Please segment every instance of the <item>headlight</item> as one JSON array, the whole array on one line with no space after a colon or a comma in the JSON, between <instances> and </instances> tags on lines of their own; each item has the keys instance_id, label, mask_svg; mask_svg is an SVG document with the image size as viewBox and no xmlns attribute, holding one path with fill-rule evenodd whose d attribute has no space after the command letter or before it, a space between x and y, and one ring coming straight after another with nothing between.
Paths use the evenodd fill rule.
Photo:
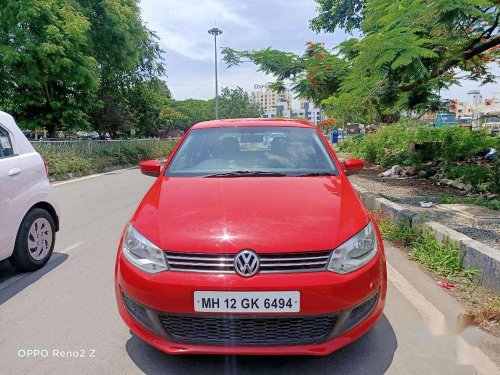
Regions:
<instances>
[{"instance_id":1,"label":"headlight","mask_svg":"<svg viewBox=\"0 0 500 375\"><path fill-rule=\"evenodd\" d=\"M360 268L369 262L377 253L377 238L373 224L370 222L365 228L338 247L333 252L327 269L332 272L344 274L352 272Z\"/></svg>"},{"instance_id":2,"label":"headlight","mask_svg":"<svg viewBox=\"0 0 500 375\"><path fill-rule=\"evenodd\" d=\"M125 257L135 266L146 272L155 273L168 270L168 266L163 251L137 231L131 224L129 224L123 241L122 250Z\"/></svg>"}]
</instances>

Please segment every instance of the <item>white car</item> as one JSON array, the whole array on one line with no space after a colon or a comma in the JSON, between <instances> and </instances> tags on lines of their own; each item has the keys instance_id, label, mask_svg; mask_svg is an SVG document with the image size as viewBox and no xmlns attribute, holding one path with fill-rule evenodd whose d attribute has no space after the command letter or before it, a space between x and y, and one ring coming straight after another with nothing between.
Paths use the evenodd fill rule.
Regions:
<instances>
[{"instance_id":1,"label":"white car","mask_svg":"<svg viewBox=\"0 0 500 375\"><path fill-rule=\"evenodd\" d=\"M46 165L41 155L36 152L29 141L17 126L12 116L0 111L0 261L8 258L13 266L21 271L33 271L42 267L47 263L53 251L55 240L55 234L59 229L59 212L49 180Z\"/></svg>"}]
</instances>

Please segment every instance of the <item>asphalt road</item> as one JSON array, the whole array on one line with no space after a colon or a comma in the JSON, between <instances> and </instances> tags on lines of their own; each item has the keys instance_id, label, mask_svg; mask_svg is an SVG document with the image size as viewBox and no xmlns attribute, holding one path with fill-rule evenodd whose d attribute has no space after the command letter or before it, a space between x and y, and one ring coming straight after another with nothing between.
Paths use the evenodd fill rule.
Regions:
<instances>
[{"instance_id":1,"label":"asphalt road","mask_svg":"<svg viewBox=\"0 0 500 375\"><path fill-rule=\"evenodd\" d=\"M386 249L389 265L388 299L384 316L372 330L356 342L327 357L235 357L213 356L169 356L149 346L130 333L117 313L113 283L115 252L122 229L153 180L132 169L57 185L55 189L62 210L61 225L53 257L45 268L32 274L20 274L14 271L7 262L0 263L0 374L201 374L383 374L454 374L499 373L500 341L471 326L458 335L456 317L464 308L400 251L387 244ZM36 357L28 357L29 350L47 350Z\"/></svg>"}]
</instances>

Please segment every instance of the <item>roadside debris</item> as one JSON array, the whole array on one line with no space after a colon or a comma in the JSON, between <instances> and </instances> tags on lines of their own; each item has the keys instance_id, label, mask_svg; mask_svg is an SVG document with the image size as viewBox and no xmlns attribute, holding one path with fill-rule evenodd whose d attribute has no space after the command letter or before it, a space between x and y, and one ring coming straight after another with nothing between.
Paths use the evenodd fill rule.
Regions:
<instances>
[{"instance_id":1,"label":"roadside debris","mask_svg":"<svg viewBox=\"0 0 500 375\"><path fill-rule=\"evenodd\" d=\"M378 177L388 177L392 178L397 177L402 177L406 176L406 171L398 165L394 165L394 166L384 172L378 174Z\"/></svg>"},{"instance_id":2,"label":"roadside debris","mask_svg":"<svg viewBox=\"0 0 500 375\"><path fill-rule=\"evenodd\" d=\"M425 208L429 208L432 207L433 203L434 202L428 201L420 201L419 203L421 207Z\"/></svg>"},{"instance_id":3,"label":"roadside debris","mask_svg":"<svg viewBox=\"0 0 500 375\"><path fill-rule=\"evenodd\" d=\"M440 281L437 281L437 285L441 286L441 287L450 290L448 289L453 289L455 287L453 283L452 285L450 282L442 280L438 280Z\"/></svg>"},{"instance_id":4,"label":"roadside debris","mask_svg":"<svg viewBox=\"0 0 500 375\"><path fill-rule=\"evenodd\" d=\"M497 154L497 150L494 148L491 148L484 150L477 154L476 156L477 158L490 160L494 158Z\"/></svg>"}]
</instances>

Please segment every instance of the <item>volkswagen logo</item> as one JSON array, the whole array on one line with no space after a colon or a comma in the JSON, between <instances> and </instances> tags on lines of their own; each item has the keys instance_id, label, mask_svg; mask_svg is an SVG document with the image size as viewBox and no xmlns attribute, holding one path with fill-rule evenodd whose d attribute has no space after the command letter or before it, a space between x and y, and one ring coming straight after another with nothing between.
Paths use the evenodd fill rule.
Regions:
<instances>
[{"instance_id":1,"label":"volkswagen logo","mask_svg":"<svg viewBox=\"0 0 500 375\"><path fill-rule=\"evenodd\" d=\"M250 277L254 275L258 272L260 264L259 257L254 251L250 250L242 250L235 256L234 261L234 267L236 272L241 276L246 277Z\"/></svg>"}]
</instances>

